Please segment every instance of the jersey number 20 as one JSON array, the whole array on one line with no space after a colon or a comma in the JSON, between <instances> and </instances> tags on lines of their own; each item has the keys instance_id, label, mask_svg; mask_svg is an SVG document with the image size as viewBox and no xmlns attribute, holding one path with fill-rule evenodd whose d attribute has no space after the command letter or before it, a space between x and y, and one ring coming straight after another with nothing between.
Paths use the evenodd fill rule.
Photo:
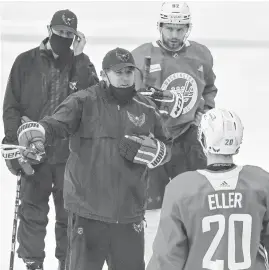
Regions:
<instances>
[{"instance_id":1,"label":"jersey number 20","mask_svg":"<svg viewBox=\"0 0 269 270\"><path fill-rule=\"evenodd\" d=\"M228 219L228 226L226 226L226 220L224 215L219 215L207 216L203 218L202 223L202 227L203 233L210 231L210 224L215 222L218 223L218 230L209 247L203 259L203 268L213 270L215 269L222 270L224 269L224 260L219 260L213 261L211 260L220 243L221 240L225 233L225 230L227 230L228 240L228 266L229 270L248 269L251 265L250 249L251 239L252 217L248 214L231 214ZM242 253L245 261L239 262L235 262L235 222L242 222L242 227L243 227L241 239L242 239Z\"/></svg>"}]
</instances>

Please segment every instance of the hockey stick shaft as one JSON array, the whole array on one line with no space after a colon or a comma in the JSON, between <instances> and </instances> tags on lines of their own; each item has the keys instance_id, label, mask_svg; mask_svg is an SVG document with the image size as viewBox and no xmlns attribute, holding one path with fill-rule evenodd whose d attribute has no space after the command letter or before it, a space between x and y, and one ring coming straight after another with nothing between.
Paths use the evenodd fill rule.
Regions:
<instances>
[{"instance_id":1,"label":"hockey stick shaft","mask_svg":"<svg viewBox=\"0 0 269 270\"><path fill-rule=\"evenodd\" d=\"M21 174L20 172L17 176L16 194L15 203L14 217L13 221L12 236L12 240L10 257L10 261L9 270L13 270L14 268L15 251L16 243L17 228L18 216L18 212L20 196L21 182Z\"/></svg>"},{"instance_id":2,"label":"hockey stick shaft","mask_svg":"<svg viewBox=\"0 0 269 270\"><path fill-rule=\"evenodd\" d=\"M144 71L143 84L146 89L149 85L149 80L150 70L151 62L151 58L150 56L146 56L144 60Z\"/></svg>"},{"instance_id":3,"label":"hockey stick shaft","mask_svg":"<svg viewBox=\"0 0 269 270\"><path fill-rule=\"evenodd\" d=\"M68 211L68 225L67 232L68 240L68 244L66 258L66 270L71 270L71 265L72 249L71 245L72 245L73 232L74 218L74 214L71 210L69 213Z\"/></svg>"},{"instance_id":4,"label":"hockey stick shaft","mask_svg":"<svg viewBox=\"0 0 269 270\"><path fill-rule=\"evenodd\" d=\"M143 81L143 85L146 90L149 88L153 88L157 91L163 91L152 85L151 86L150 77L151 60L151 56L145 56L144 61ZM144 91L146 92L141 91L139 92L145 96L152 96L153 91Z\"/></svg>"}]
</instances>

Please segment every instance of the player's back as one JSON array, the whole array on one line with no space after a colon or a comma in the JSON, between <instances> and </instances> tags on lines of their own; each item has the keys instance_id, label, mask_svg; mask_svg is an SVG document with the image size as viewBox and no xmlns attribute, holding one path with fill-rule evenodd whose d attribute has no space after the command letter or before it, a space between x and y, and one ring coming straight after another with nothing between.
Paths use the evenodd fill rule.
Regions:
<instances>
[{"instance_id":1,"label":"player's back","mask_svg":"<svg viewBox=\"0 0 269 270\"><path fill-rule=\"evenodd\" d=\"M266 230L264 221L269 219L267 206L269 202L269 174L258 167L253 166L235 167L235 168L225 172L214 172L206 170L194 172L188 172L179 176L172 180L172 188L180 190L184 185L184 190L177 201L181 210L181 220L183 223L187 234L189 250L188 257L184 269L187 270L211 269L218 270L235 270L240 269L265 270L264 251L260 246L261 234Z\"/></svg>"}]
</instances>

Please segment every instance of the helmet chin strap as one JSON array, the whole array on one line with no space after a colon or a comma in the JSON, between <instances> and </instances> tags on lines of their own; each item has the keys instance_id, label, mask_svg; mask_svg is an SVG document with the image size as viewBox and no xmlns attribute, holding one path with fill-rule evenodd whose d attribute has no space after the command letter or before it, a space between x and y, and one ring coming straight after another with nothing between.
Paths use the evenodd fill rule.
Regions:
<instances>
[{"instance_id":1,"label":"helmet chin strap","mask_svg":"<svg viewBox=\"0 0 269 270\"><path fill-rule=\"evenodd\" d=\"M182 44L179 48L175 49L167 48L169 47L165 46L164 41L163 43L162 27L159 26L160 34L160 43L164 49L170 52L177 52L179 51L184 47L187 40L190 34L192 28L192 24L189 24L188 30L184 37Z\"/></svg>"}]
</instances>

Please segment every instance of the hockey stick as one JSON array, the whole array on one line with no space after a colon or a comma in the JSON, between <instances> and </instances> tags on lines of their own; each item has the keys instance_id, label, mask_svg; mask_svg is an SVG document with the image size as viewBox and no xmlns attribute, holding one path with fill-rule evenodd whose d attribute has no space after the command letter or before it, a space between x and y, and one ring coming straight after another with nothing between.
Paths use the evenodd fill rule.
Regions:
<instances>
[{"instance_id":1,"label":"hockey stick","mask_svg":"<svg viewBox=\"0 0 269 270\"><path fill-rule=\"evenodd\" d=\"M146 56L144 60L144 71L143 84L146 89L149 85L149 76L150 72L151 60L151 56Z\"/></svg>"},{"instance_id":2,"label":"hockey stick","mask_svg":"<svg viewBox=\"0 0 269 270\"><path fill-rule=\"evenodd\" d=\"M143 85L142 83L143 88L141 89L145 89L145 90L145 91L139 91L139 93L145 96L151 96L152 94L152 92L150 91L146 91L147 88L150 86L149 83L149 78L151 62L151 56L145 56L144 61L143 79Z\"/></svg>"},{"instance_id":3,"label":"hockey stick","mask_svg":"<svg viewBox=\"0 0 269 270\"><path fill-rule=\"evenodd\" d=\"M19 149L26 150L27 148L28 147L18 145L8 144L1 144L0 147L0 149Z\"/></svg>"},{"instance_id":4,"label":"hockey stick","mask_svg":"<svg viewBox=\"0 0 269 270\"><path fill-rule=\"evenodd\" d=\"M144 91L146 92L141 91L139 92L145 96L152 96L154 92L154 91L158 91L162 92L162 90L157 88L150 85L150 72L151 60L151 56L145 56L144 63L143 85L145 89L151 87L152 91Z\"/></svg>"},{"instance_id":5,"label":"hockey stick","mask_svg":"<svg viewBox=\"0 0 269 270\"><path fill-rule=\"evenodd\" d=\"M18 210L20 197L21 181L21 172L19 172L19 173L17 176L16 194L15 203L15 207L13 223L12 238L11 250L10 257L10 261L9 270L13 270L14 266L15 251L16 243L17 228L18 214Z\"/></svg>"},{"instance_id":6,"label":"hockey stick","mask_svg":"<svg viewBox=\"0 0 269 270\"><path fill-rule=\"evenodd\" d=\"M145 96L147 96L149 97L153 95L154 91L158 91L162 92L162 90L157 88L150 85L150 72L151 60L151 56L145 56L144 60L144 64L143 81L143 86L146 90L150 87L152 91L139 91L139 93Z\"/></svg>"},{"instance_id":7,"label":"hockey stick","mask_svg":"<svg viewBox=\"0 0 269 270\"><path fill-rule=\"evenodd\" d=\"M71 263L72 251L71 246L73 235L74 216L74 213L71 211L69 212L68 213L68 225L67 232L68 240L68 244L66 258L66 266L65 264L66 270L71 270Z\"/></svg>"}]
</instances>

